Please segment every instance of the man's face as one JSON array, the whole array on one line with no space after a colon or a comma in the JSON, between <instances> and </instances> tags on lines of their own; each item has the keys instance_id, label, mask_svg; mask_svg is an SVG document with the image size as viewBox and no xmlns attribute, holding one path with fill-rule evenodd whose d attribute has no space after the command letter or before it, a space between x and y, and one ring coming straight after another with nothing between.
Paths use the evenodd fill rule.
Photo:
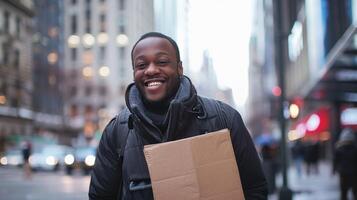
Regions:
<instances>
[{"instance_id":1,"label":"man's face","mask_svg":"<svg viewBox=\"0 0 357 200\"><path fill-rule=\"evenodd\" d=\"M179 83L179 76L183 74L182 63L177 61L175 49L169 41L163 38L157 37L149 37L140 41L136 46L133 53L134 81L140 92L145 99L150 102L159 102L173 95L178 87Z\"/></svg>"}]
</instances>

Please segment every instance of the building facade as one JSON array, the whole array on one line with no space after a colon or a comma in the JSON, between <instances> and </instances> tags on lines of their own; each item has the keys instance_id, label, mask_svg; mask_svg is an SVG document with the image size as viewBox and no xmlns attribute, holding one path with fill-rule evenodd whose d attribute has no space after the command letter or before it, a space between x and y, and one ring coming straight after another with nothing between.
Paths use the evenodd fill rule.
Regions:
<instances>
[{"instance_id":1,"label":"building facade","mask_svg":"<svg viewBox=\"0 0 357 200\"><path fill-rule=\"evenodd\" d=\"M65 123L72 128L77 129L87 137L92 137L96 130L103 129L105 124L121 109L125 107L125 98L124 98L126 87L132 80L132 73L130 55L133 44L143 33L154 30L154 6L152 0L147 1L133 0L72 0L64 2L64 36L66 44L64 49L65 99L64 111L66 118Z\"/></svg>"},{"instance_id":2,"label":"building facade","mask_svg":"<svg viewBox=\"0 0 357 200\"><path fill-rule=\"evenodd\" d=\"M62 135L67 132L64 127L63 118L63 67L64 46L63 23L63 1L49 0L34 0L34 7L36 15L34 17L33 52L33 83L34 89L33 94L34 126L36 132L46 131L56 133Z\"/></svg>"},{"instance_id":3,"label":"building facade","mask_svg":"<svg viewBox=\"0 0 357 200\"><path fill-rule=\"evenodd\" d=\"M33 27L32 26L32 17L34 16L33 1L8 0L0 1L0 137L2 138L6 135L24 135L31 134L33 129L32 125L33 117L33 109L32 94L34 89L32 79L32 51L31 53Z\"/></svg>"},{"instance_id":4,"label":"building facade","mask_svg":"<svg viewBox=\"0 0 357 200\"><path fill-rule=\"evenodd\" d=\"M155 22L155 31L157 31L167 35L173 38L177 43L180 49L180 54L184 69L184 74L190 75L189 56L189 18L188 18L190 10L190 5L189 0L169 0L171 1L163 0L154 0Z\"/></svg>"}]
</instances>

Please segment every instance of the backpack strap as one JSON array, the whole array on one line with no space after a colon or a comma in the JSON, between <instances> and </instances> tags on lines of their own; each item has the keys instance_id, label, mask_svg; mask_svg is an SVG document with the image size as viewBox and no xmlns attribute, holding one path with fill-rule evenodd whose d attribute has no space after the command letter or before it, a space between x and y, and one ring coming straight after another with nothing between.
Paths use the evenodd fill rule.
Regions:
<instances>
[{"instance_id":1,"label":"backpack strap","mask_svg":"<svg viewBox=\"0 0 357 200\"><path fill-rule=\"evenodd\" d=\"M129 127L131 117L130 116L130 112L126 109L116 116L115 127L115 131L117 135L117 150L118 158L122 166L125 149L127 142L128 136L132 128L132 126ZM119 186L118 198L116 198L120 200L123 199L123 194L122 196L123 190L123 178L121 178ZM121 170L119 173L122 174Z\"/></svg>"},{"instance_id":2,"label":"backpack strap","mask_svg":"<svg viewBox=\"0 0 357 200\"><path fill-rule=\"evenodd\" d=\"M200 99L203 104L205 110L211 113L212 111L213 115L216 115L217 117L218 125L219 129L224 129L228 127L226 118L224 117L222 112L223 108L222 109L222 104L221 102L216 100L203 97L198 98Z\"/></svg>"}]
</instances>

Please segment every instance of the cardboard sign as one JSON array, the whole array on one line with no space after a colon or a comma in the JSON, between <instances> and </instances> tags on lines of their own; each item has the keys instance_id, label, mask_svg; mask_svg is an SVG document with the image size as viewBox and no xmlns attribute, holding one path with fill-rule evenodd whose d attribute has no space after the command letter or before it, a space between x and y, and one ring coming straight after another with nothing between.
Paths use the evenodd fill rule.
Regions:
<instances>
[{"instance_id":1,"label":"cardboard sign","mask_svg":"<svg viewBox=\"0 0 357 200\"><path fill-rule=\"evenodd\" d=\"M155 200L239 200L244 199L239 173L230 137L230 133L228 129L222 130L176 141L145 146L144 151L145 156L148 166Z\"/></svg>"}]
</instances>

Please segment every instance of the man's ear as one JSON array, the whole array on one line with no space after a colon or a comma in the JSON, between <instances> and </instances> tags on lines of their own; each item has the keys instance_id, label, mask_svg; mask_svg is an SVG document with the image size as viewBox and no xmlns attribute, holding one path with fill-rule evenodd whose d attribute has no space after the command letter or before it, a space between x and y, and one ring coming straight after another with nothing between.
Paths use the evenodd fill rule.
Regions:
<instances>
[{"instance_id":1,"label":"man's ear","mask_svg":"<svg viewBox=\"0 0 357 200\"><path fill-rule=\"evenodd\" d=\"M179 61L177 66L178 68L177 67L178 73L181 77L183 74L183 70L182 61Z\"/></svg>"}]
</instances>

